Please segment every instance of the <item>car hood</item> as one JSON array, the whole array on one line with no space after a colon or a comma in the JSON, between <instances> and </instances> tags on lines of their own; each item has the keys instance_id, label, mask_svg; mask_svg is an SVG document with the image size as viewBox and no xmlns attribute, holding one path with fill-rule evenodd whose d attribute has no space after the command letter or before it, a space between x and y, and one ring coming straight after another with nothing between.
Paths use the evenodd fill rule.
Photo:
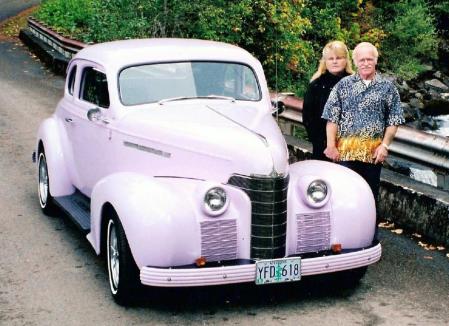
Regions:
<instances>
[{"instance_id":1,"label":"car hood","mask_svg":"<svg viewBox=\"0 0 449 326\"><path fill-rule=\"evenodd\" d=\"M156 176L169 176L196 178L226 182L231 174L276 176L287 173L288 163L288 151L283 137L275 121L268 111L251 105L243 105L238 102L211 101L207 104L190 101L182 101L130 110L116 125L117 139L128 148L133 149L132 156L138 151L151 166L149 173Z\"/></svg>"}]
</instances>

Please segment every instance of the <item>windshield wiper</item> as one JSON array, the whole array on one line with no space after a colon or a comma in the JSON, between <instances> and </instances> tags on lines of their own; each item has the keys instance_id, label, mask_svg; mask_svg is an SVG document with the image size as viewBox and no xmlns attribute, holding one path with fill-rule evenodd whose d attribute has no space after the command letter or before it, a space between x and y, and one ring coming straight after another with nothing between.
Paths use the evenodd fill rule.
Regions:
<instances>
[{"instance_id":1,"label":"windshield wiper","mask_svg":"<svg viewBox=\"0 0 449 326\"><path fill-rule=\"evenodd\" d=\"M184 100L199 99L218 99L229 100L233 102L235 102L235 98L226 96L214 95L208 95L206 96L192 96L190 97L186 96L169 98L158 101L158 104L162 105L163 104L167 102Z\"/></svg>"}]
</instances>

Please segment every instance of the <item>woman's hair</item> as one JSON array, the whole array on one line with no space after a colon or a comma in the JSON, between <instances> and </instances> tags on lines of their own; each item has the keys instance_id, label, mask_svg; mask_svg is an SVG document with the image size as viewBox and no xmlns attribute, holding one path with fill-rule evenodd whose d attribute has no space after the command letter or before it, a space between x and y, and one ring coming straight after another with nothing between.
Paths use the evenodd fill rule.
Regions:
<instances>
[{"instance_id":1,"label":"woman's hair","mask_svg":"<svg viewBox=\"0 0 449 326\"><path fill-rule=\"evenodd\" d=\"M316 79L326 72L326 58L333 52L338 56L346 58L346 64L345 71L349 74L353 74L354 72L352 68L352 65L347 46L343 42L339 41L332 41L327 43L323 49L322 54L317 71L315 72L310 81L312 81Z\"/></svg>"}]
</instances>

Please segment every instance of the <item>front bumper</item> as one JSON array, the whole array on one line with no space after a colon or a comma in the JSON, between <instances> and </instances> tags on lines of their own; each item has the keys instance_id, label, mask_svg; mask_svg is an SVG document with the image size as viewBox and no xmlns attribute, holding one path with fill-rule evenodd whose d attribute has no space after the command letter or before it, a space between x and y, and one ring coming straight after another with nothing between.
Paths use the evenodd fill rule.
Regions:
<instances>
[{"instance_id":1,"label":"front bumper","mask_svg":"<svg viewBox=\"0 0 449 326\"><path fill-rule=\"evenodd\" d=\"M169 268L143 267L140 272L140 279L142 284L150 286L167 287L179 287L202 286L249 282L255 282L256 274L256 264L214 267L177 269ZM366 266L374 263L380 260L382 250L380 243L372 247L353 252L327 256L301 259L301 276L315 275L320 274L329 273Z\"/></svg>"}]
</instances>

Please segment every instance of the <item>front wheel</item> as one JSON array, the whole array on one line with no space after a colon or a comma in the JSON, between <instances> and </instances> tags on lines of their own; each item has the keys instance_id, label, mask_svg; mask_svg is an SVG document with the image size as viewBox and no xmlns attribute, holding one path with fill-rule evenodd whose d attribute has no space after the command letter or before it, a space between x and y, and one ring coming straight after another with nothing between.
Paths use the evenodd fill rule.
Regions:
<instances>
[{"instance_id":1,"label":"front wheel","mask_svg":"<svg viewBox=\"0 0 449 326\"><path fill-rule=\"evenodd\" d=\"M39 152L38 161L38 193L39 201L42 211L47 215L51 215L55 212L56 206L53 198L50 193L50 187L48 169L45 153L43 150Z\"/></svg>"},{"instance_id":2,"label":"front wheel","mask_svg":"<svg viewBox=\"0 0 449 326\"><path fill-rule=\"evenodd\" d=\"M141 285L139 279L139 270L131 253L126 236L122 226L115 212L111 212L107 220L107 236L106 240L107 254L107 263L109 279L110 289L113 297L116 302L121 305L127 305L135 302L135 300L141 289Z\"/></svg>"}]
</instances>

